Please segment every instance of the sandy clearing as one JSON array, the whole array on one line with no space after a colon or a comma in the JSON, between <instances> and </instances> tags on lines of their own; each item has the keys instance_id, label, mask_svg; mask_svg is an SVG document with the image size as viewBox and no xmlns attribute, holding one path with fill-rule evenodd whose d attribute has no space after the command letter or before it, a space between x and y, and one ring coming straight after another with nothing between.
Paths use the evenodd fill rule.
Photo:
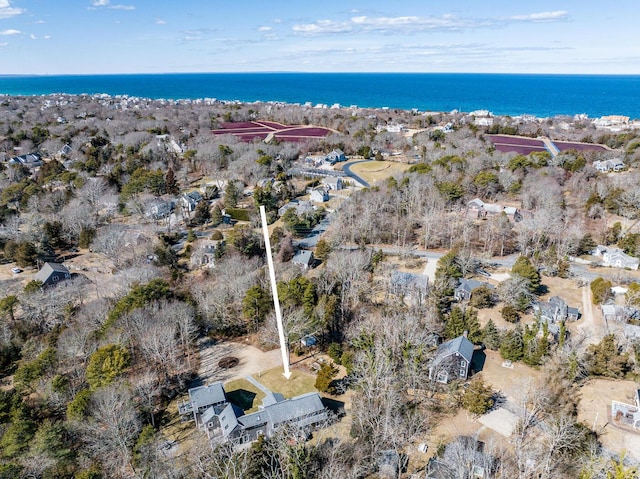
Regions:
<instances>
[{"instance_id":1,"label":"sandy clearing","mask_svg":"<svg viewBox=\"0 0 640 479\"><path fill-rule=\"evenodd\" d=\"M491 273L490 275L490 279L492 279L498 282L501 282L506 280L510 278L512 276L508 273Z\"/></svg>"},{"instance_id":2,"label":"sandy clearing","mask_svg":"<svg viewBox=\"0 0 640 479\"><path fill-rule=\"evenodd\" d=\"M584 422L588 427L593 428L601 434L600 440L605 448L618 453L624 451L636 460L640 460L640 434L618 428L611 423L609 417L612 400L633 404L633 392L640 386L632 381L625 381L605 379L592 379L581 388L579 394L581 398L578 408L578 420Z\"/></svg>"},{"instance_id":3,"label":"sandy clearing","mask_svg":"<svg viewBox=\"0 0 640 479\"><path fill-rule=\"evenodd\" d=\"M277 349L265 352L253 346L236 342L217 342L205 337L199 344L200 358L200 366L198 372L198 378L205 384L220 381L224 382L249 376L282 365L281 352ZM218 361L227 356L236 356L240 361L238 365L230 369L223 369L218 366Z\"/></svg>"},{"instance_id":4,"label":"sandy clearing","mask_svg":"<svg viewBox=\"0 0 640 479\"><path fill-rule=\"evenodd\" d=\"M429 281L429 284L433 284L435 281L435 275L437 267L437 260L435 259L427 259L427 262L425 266L422 274L428 277Z\"/></svg>"},{"instance_id":5,"label":"sandy clearing","mask_svg":"<svg viewBox=\"0 0 640 479\"><path fill-rule=\"evenodd\" d=\"M511 436L518 423L519 419L516 415L504 408L500 407L493 410L479 418L478 421L482 424L507 438Z\"/></svg>"}]
</instances>

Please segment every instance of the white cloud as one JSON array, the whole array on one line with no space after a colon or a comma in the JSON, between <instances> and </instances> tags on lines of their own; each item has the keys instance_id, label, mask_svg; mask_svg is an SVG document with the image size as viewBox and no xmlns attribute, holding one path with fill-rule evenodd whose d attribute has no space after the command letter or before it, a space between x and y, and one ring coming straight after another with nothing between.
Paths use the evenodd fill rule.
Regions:
<instances>
[{"instance_id":1,"label":"white cloud","mask_svg":"<svg viewBox=\"0 0 640 479\"><path fill-rule=\"evenodd\" d=\"M320 20L311 24L303 24L292 26L294 33L304 35L319 35L335 33L350 33L354 31L354 25L349 22L337 22L329 20Z\"/></svg>"},{"instance_id":2,"label":"white cloud","mask_svg":"<svg viewBox=\"0 0 640 479\"><path fill-rule=\"evenodd\" d=\"M268 32L272 30L272 27L266 26L262 26L258 28L259 33L260 32Z\"/></svg>"},{"instance_id":3,"label":"white cloud","mask_svg":"<svg viewBox=\"0 0 640 479\"><path fill-rule=\"evenodd\" d=\"M0 42L0 47L4 47L8 45L8 42Z\"/></svg>"},{"instance_id":4,"label":"white cloud","mask_svg":"<svg viewBox=\"0 0 640 479\"><path fill-rule=\"evenodd\" d=\"M116 10L135 10L136 7L132 5L115 4L111 4L110 0L93 0L91 9L102 8L106 8Z\"/></svg>"},{"instance_id":5,"label":"white cloud","mask_svg":"<svg viewBox=\"0 0 640 479\"><path fill-rule=\"evenodd\" d=\"M8 18L22 14L24 11L23 9L12 7L9 0L0 0L0 19Z\"/></svg>"},{"instance_id":6,"label":"white cloud","mask_svg":"<svg viewBox=\"0 0 640 479\"><path fill-rule=\"evenodd\" d=\"M37 38L34 34L30 34L30 38L33 40L36 40Z\"/></svg>"},{"instance_id":7,"label":"white cloud","mask_svg":"<svg viewBox=\"0 0 640 479\"><path fill-rule=\"evenodd\" d=\"M12 35L21 34L22 32L18 30L14 29L9 29L1 31L0 30L0 35Z\"/></svg>"},{"instance_id":8,"label":"white cloud","mask_svg":"<svg viewBox=\"0 0 640 479\"><path fill-rule=\"evenodd\" d=\"M44 35L43 39L47 40L50 39L51 39L51 35Z\"/></svg>"},{"instance_id":9,"label":"white cloud","mask_svg":"<svg viewBox=\"0 0 640 479\"><path fill-rule=\"evenodd\" d=\"M167 22L164 20L160 18L157 18L155 21L156 24L159 25L165 25Z\"/></svg>"},{"instance_id":10,"label":"white cloud","mask_svg":"<svg viewBox=\"0 0 640 479\"><path fill-rule=\"evenodd\" d=\"M544 12L513 16L508 18L508 20L516 21L533 22L551 22L555 21L564 20L568 18L569 12L562 10L557 11Z\"/></svg>"},{"instance_id":11,"label":"white cloud","mask_svg":"<svg viewBox=\"0 0 640 479\"><path fill-rule=\"evenodd\" d=\"M368 32L406 34L429 31L455 31L488 28L503 27L511 23L531 22L536 23L562 21L567 19L569 14L566 10L558 11L544 12L497 18L465 18L450 14L423 17L415 16L380 17L361 15L352 17L346 21L322 20L304 24L297 24L292 27L294 33L299 35L312 36L341 33L364 33Z\"/></svg>"}]
</instances>

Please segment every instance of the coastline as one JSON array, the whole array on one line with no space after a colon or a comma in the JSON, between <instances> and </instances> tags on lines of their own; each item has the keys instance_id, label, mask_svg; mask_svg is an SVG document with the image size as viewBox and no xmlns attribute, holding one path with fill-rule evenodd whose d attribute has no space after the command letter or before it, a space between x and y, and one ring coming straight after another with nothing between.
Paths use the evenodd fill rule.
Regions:
<instances>
[{"instance_id":1,"label":"coastline","mask_svg":"<svg viewBox=\"0 0 640 479\"><path fill-rule=\"evenodd\" d=\"M369 73L163 73L159 74L120 74L100 75L0 76L0 94L12 96L73 95L94 95L129 96L141 99L173 101L214 99L227 102L300 104L309 106L356 105L362 109L389 109L439 112L489 110L497 116L531 115L540 118L585 114L592 118L608 115L624 115L636 119L640 118L640 75L632 75L471 74Z\"/></svg>"}]
</instances>

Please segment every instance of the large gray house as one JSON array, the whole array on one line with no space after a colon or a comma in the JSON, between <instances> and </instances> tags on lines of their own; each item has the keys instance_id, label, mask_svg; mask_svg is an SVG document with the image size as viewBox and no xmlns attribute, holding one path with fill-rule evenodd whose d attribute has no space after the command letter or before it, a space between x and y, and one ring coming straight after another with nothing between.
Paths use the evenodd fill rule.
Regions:
<instances>
[{"instance_id":1,"label":"large gray house","mask_svg":"<svg viewBox=\"0 0 640 479\"><path fill-rule=\"evenodd\" d=\"M328 412L325 408L318 393L308 393L286 400L279 394L270 392L263 401L257 412L246 414L238 407L229 401L221 381L210 385L189 389L189 400L179 405L179 414L185 416L192 415L197 427L205 431L213 445L228 442L239 445L250 443L262 435L269 437L280 427L287 424L305 431L321 427L329 418Z\"/></svg>"}]
</instances>

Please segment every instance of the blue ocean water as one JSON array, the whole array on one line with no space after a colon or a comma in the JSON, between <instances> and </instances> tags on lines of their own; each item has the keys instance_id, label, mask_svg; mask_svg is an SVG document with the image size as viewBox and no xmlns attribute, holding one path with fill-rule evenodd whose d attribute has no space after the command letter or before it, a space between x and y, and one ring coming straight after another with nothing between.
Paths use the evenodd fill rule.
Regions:
<instances>
[{"instance_id":1,"label":"blue ocean water","mask_svg":"<svg viewBox=\"0 0 640 479\"><path fill-rule=\"evenodd\" d=\"M223 100L260 101L280 101L290 103L317 103L379 108L418 109L422 111L450 111L454 109L466 112L485 108L497 115L531 114L540 117L586 113L591 117L614 114L640 118L640 76L596 75L465 74L343 73L194 73L186 74L71 75L63 76L0 76L0 93L12 95L37 95L53 93L86 94L103 93L114 95L123 94L147 98L183 99L214 98Z\"/></svg>"}]
</instances>

